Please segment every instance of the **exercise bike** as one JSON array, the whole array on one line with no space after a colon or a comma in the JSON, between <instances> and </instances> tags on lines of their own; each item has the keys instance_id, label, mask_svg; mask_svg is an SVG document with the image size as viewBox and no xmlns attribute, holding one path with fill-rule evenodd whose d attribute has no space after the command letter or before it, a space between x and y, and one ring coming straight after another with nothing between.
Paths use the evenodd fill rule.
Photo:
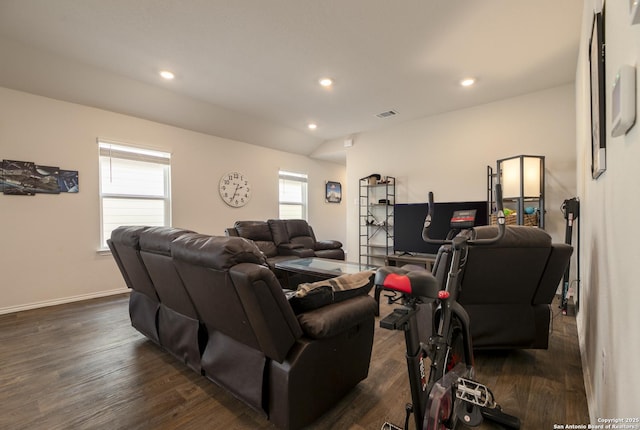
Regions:
<instances>
[{"instance_id":1,"label":"exercise bike","mask_svg":"<svg viewBox=\"0 0 640 430\"><path fill-rule=\"evenodd\" d=\"M439 253L447 252L450 259L446 280L439 281L432 273L422 270L410 270L394 267L383 267L377 270L375 278L376 288L392 293L387 296L390 304L396 303L400 304L393 312L380 321L380 326L386 329L403 331L405 336L406 355L412 402L407 404L404 428L385 422L380 430L408 430L410 417L413 413L416 430L436 430L453 429L461 422L471 427L480 425L484 417L509 429L520 429L520 419L503 412L488 388L474 380L474 361L468 314L457 301L460 284L459 276L466 261L468 246L486 246L497 242L504 236L505 230L501 185L496 184L496 199L498 208L498 234L491 238L475 239L475 211L455 211L451 219L451 231L445 240L429 238L429 229L434 212L433 193L429 193L429 211L425 220L422 236L427 243L443 245ZM435 301L438 306L433 318L433 332L427 344L421 343L418 334L418 304L429 304Z\"/></svg>"}]
</instances>

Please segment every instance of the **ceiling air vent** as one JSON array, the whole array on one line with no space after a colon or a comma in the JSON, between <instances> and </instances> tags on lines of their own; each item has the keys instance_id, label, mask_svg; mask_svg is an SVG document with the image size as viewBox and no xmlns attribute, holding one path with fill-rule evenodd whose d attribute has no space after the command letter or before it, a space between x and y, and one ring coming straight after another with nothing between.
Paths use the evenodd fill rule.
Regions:
<instances>
[{"instance_id":1,"label":"ceiling air vent","mask_svg":"<svg viewBox=\"0 0 640 430\"><path fill-rule=\"evenodd\" d=\"M391 117L397 115L397 112L393 110L389 110L375 115L377 116L375 117L382 118L386 118Z\"/></svg>"}]
</instances>

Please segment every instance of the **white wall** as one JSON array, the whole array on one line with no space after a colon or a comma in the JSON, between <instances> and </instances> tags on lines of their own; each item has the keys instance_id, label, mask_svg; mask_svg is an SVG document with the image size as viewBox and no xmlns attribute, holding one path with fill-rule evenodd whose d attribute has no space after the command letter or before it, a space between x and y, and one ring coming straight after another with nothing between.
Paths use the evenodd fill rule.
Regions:
<instances>
[{"instance_id":1,"label":"white wall","mask_svg":"<svg viewBox=\"0 0 640 430\"><path fill-rule=\"evenodd\" d=\"M574 87L569 84L562 86L489 104L411 121L376 131L356 135L353 147L347 149L347 181L352 190L357 189L358 179L373 173L397 177L397 202L425 202L429 191L434 191L436 201L486 200L487 166L496 167L496 160L519 154L546 156L546 216L547 230L556 241L564 242L564 220L560 207L564 199L576 196L575 177L575 128ZM358 250L358 209L354 191L347 212L348 249Z\"/></svg>"},{"instance_id":2,"label":"white wall","mask_svg":"<svg viewBox=\"0 0 640 430\"><path fill-rule=\"evenodd\" d=\"M605 22L606 66L607 170L598 180L592 180L591 173L588 45L594 8L601 8L601 0L586 0L583 20L581 46L576 77L577 130L576 135L577 173L578 194L581 201L581 290L578 319L578 330L591 419L594 423L599 418L638 417L640 401L640 371L635 361L640 355L640 344L637 333L640 322L640 290L638 286L640 278L640 253L638 228L640 172L637 167L640 156L640 127L637 123L626 136L611 138L611 93L614 76L621 64L637 65L640 58L640 24L630 26L627 1L606 1ZM640 99L640 85L636 89L636 100ZM636 83L640 82L636 73Z\"/></svg>"},{"instance_id":3,"label":"white wall","mask_svg":"<svg viewBox=\"0 0 640 430\"><path fill-rule=\"evenodd\" d=\"M346 204L329 204L324 202L324 183L328 180L346 182L345 166L194 132L133 117L37 96L0 87L0 158L27 161L79 171L80 194L39 195L33 197L0 195L0 270L1 278L0 313L31 307L108 294L125 286L111 256L98 255L99 237L98 158L97 141L98 137L172 152L172 169L173 225L209 234L223 235L225 227L232 226L235 220L278 218L278 169L309 173L309 220L319 239L336 239L346 242ZM218 195L218 181L223 174L233 170L243 171L254 184L252 199L245 208L233 209L223 203ZM343 199L348 192L343 186Z\"/></svg>"}]
</instances>

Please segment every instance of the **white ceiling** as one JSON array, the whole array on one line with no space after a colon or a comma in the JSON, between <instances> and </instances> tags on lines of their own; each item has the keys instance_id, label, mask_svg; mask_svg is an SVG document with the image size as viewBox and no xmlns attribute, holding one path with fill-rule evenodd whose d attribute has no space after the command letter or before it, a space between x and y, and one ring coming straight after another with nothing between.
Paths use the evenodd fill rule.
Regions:
<instances>
[{"instance_id":1,"label":"white ceiling","mask_svg":"<svg viewBox=\"0 0 640 430\"><path fill-rule=\"evenodd\" d=\"M214 135L310 156L321 143L407 120L468 107L573 82L575 78L583 0L102 0L0 0L0 86L115 111ZM160 69L173 70L177 79L167 83L157 76ZM328 90L318 86L319 77L331 76L336 84ZM459 87L460 78L475 76L478 84L471 88ZM392 109L399 115L381 120L374 115ZM306 128L311 120L319 125L314 132Z\"/></svg>"}]
</instances>

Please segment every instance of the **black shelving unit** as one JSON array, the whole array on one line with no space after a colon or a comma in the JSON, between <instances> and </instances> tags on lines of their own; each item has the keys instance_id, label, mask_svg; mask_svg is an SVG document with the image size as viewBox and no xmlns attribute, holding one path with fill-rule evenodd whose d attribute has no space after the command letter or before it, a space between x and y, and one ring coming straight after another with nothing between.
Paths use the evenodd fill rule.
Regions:
<instances>
[{"instance_id":1,"label":"black shelving unit","mask_svg":"<svg viewBox=\"0 0 640 430\"><path fill-rule=\"evenodd\" d=\"M384 265L386 256L393 253L393 212L395 201L395 190L396 182L395 177L386 176L378 178L378 174L359 179L359 264Z\"/></svg>"}]
</instances>

